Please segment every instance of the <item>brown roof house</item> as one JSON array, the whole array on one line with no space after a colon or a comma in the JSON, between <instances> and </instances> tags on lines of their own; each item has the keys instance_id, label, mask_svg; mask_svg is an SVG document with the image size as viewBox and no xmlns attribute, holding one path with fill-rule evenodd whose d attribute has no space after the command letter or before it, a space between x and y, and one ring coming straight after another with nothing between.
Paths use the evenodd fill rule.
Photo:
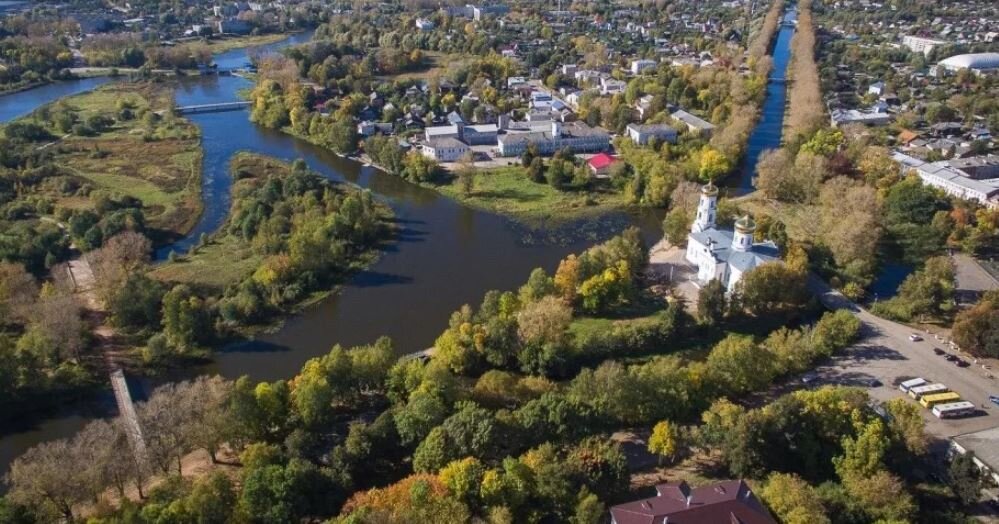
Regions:
<instances>
[{"instance_id":1,"label":"brown roof house","mask_svg":"<svg viewBox=\"0 0 999 524\"><path fill-rule=\"evenodd\" d=\"M611 507L612 524L776 524L776 522L743 480L732 480L692 489L686 482L660 484L656 486L658 496Z\"/></svg>"}]
</instances>

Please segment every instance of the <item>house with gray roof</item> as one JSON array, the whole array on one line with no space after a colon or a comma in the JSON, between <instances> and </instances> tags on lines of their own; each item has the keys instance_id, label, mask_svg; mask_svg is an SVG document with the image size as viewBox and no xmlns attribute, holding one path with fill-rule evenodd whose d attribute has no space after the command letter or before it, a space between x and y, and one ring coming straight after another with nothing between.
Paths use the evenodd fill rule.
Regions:
<instances>
[{"instance_id":1,"label":"house with gray roof","mask_svg":"<svg viewBox=\"0 0 999 524\"><path fill-rule=\"evenodd\" d=\"M694 115L684 110L680 109L671 114L672 118L687 126L689 131L706 136L710 136L713 131L715 126L709 122Z\"/></svg>"}]
</instances>

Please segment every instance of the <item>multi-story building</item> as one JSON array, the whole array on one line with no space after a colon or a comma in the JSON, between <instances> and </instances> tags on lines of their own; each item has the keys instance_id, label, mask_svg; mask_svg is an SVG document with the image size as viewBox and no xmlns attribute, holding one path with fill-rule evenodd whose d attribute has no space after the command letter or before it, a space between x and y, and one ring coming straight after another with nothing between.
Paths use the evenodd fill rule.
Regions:
<instances>
[{"instance_id":1,"label":"multi-story building","mask_svg":"<svg viewBox=\"0 0 999 524\"><path fill-rule=\"evenodd\" d=\"M423 155L439 162L452 162L456 161L471 150L468 145L455 138L437 138L429 140L422 146Z\"/></svg>"},{"instance_id":2,"label":"multi-story building","mask_svg":"<svg viewBox=\"0 0 999 524\"><path fill-rule=\"evenodd\" d=\"M983 156L934 162L929 163L896 151L892 157L901 165L904 172L914 171L926 185L936 187L955 197L973 201L990 208L999 208L999 157L991 156Z\"/></svg>"},{"instance_id":3,"label":"multi-story building","mask_svg":"<svg viewBox=\"0 0 999 524\"><path fill-rule=\"evenodd\" d=\"M647 70L653 69L657 66L657 62L653 60L641 59L637 60L633 60L631 63L630 68L632 74L637 75L641 74Z\"/></svg>"},{"instance_id":4,"label":"multi-story building","mask_svg":"<svg viewBox=\"0 0 999 524\"><path fill-rule=\"evenodd\" d=\"M597 127L591 127L582 122L565 123L554 121L549 123L549 128L543 131L533 125L530 131L522 132L510 130L505 134L498 137L499 152L501 156L507 157L521 155L526 151L529 145L535 145L541 155L549 155L566 148L574 153L601 152L608 149L610 145L610 135L604 130Z\"/></svg>"},{"instance_id":5,"label":"multi-story building","mask_svg":"<svg viewBox=\"0 0 999 524\"><path fill-rule=\"evenodd\" d=\"M684 110L680 109L671 114L672 118L687 126L688 130L694 133L698 133L704 136L709 136L714 131L715 126L709 122L694 115Z\"/></svg>"},{"instance_id":6,"label":"multi-story building","mask_svg":"<svg viewBox=\"0 0 999 524\"><path fill-rule=\"evenodd\" d=\"M636 124L629 124L626 129L629 137L634 143L641 145L647 145L650 139L655 138L660 141L672 143L676 143L678 134L677 130L665 124L648 124L644 125Z\"/></svg>"},{"instance_id":7,"label":"multi-story building","mask_svg":"<svg viewBox=\"0 0 999 524\"><path fill-rule=\"evenodd\" d=\"M929 55L936 46L942 45L948 42L941 40L910 35L905 35L902 40L902 45L906 47L913 52L923 53L925 55Z\"/></svg>"}]
</instances>

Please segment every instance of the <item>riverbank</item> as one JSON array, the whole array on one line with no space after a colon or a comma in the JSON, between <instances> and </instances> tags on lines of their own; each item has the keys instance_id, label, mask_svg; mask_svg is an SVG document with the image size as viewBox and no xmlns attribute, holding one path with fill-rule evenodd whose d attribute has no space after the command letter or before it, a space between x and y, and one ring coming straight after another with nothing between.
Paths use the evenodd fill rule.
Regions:
<instances>
[{"instance_id":1,"label":"riverbank","mask_svg":"<svg viewBox=\"0 0 999 524\"><path fill-rule=\"evenodd\" d=\"M430 186L442 194L465 205L511 217L529 225L549 225L617 211L624 211L632 207L621 192L617 192L598 179L592 182L600 185L591 190L559 190L546 183L535 182L529 179L525 168L516 166L476 170L470 185L466 187L459 176L446 184Z\"/></svg>"},{"instance_id":2,"label":"riverbank","mask_svg":"<svg viewBox=\"0 0 999 524\"><path fill-rule=\"evenodd\" d=\"M186 119L170 116L159 118L154 113L173 107L173 89L154 82L111 84L46 105L32 114L15 121L40 124L51 136L61 138L42 146L51 154L51 162L68 180L64 190L51 191L49 195L55 208L76 211L98 207L93 197L104 191L106 197L125 196L140 200L148 236L158 245L186 235L196 224L201 213L201 167L203 154L199 128Z\"/></svg>"},{"instance_id":3,"label":"riverbank","mask_svg":"<svg viewBox=\"0 0 999 524\"><path fill-rule=\"evenodd\" d=\"M185 285L221 301L230 289L250 284L265 287L283 286L300 287L298 296L293 300L279 300L269 306L270 314L252 315L252 322L230 322L235 337L249 337L279 328L287 317L334 294L349 276L368 267L377 260L383 246L394 234L391 208L384 203L372 200L367 204L364 190L349 184L335 184L319 177L302 166L259 154L243 152L235 154L230 163L230 173L234 181L231 187L231 204L226 222L216 233L207 236L186 255L174 257L154 267L149 274L152 278L170 285ZM309 221L339 218L336 213L356 214L355 206L370 207L373 223L359 224L371 228L365 240L345 238L350 232L332 230L325 246L303 244L318 241L313 232L302 229ZM332 268L313 267L317 260L303 260L306 255L318 258L330 256L346 241L357 245L341 255ZM261 203L272 208L270 217L263 222L257 217ZM307 203L312 199L324 202L322 211L314 204ZM282 295L290 294L288 289L279 289ZM282 196L272 196L283 189Z\"/></svg>"}]
</instances>

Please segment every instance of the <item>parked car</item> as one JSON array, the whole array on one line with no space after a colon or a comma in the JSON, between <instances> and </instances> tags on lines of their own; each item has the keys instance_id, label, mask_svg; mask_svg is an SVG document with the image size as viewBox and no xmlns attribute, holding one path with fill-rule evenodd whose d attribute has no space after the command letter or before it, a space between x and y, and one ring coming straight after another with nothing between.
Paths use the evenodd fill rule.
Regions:
<instances>
[{"instance_id":1,"label":"parked car","mask_svg":"<svg viewBox=\"0 0 999 524\"><path fill-rule=\"evenodd\" d=\"M957 358L954 362L958 367L967 367L971 365L965 360Z\"/></svg>"},{"instance_id":2,"label":"parked car","mask_svg":"<svg viewBox=\"0 0 999 524\"><path fill-rule=\"evenodd\" d=\"M919 335L915 333L913 333L909 335L909 340L913 342L918 342L923 340L923 338Z\"/></svg>"},{"instance_id":3,"label":"parked car","mask_svg":"<svg viewBox=\"0 0 999 524\"><path fill-rule=\"evenodd\" d=\"M957 356L949 354L948 353L945 357L946 360L953 362L960 359Z\"/></svg>"},{"instance_id":4,"label":"parked car","mask_svg":"<svg viewBox=\"0 0 999 524\"><path fill-rule=\"evenodd\" d=\"M872 388L879 387L883 384L880 380L873 378L869 378L871 379L866 379L861 382L867 387Z\"/></svg>"},{"instance_id":5,"label":"parked car","mask_svg":"<svg viewBox=\"0 0 999 524\"><path fill-rule=\"evenodd\" d=\"M944 355L945 353L945 351L939 348L935 347L934 346L933 351L936 355Z\"/></svg>"},{"instance_id":6,"label":"parked car","mask_svg":"<svg viewBox=\"0 0 999 524\"><path fill-rule=\"evenodd\" d=\"M801 382L806 385L811 383L815 381L817 379L817 375L816 375L812 373L807 373L801 377Z\"/></svg>"},{"instance_id":7,"label":"parked car","mask_svg":"<svg viewBox=\"0 0 999 524\"><path fill-rule=\"evenodd\" d=\"M990 395L989 398L989 400L993 403L997 405L999 405L999 395Z\"/></svg>"}]
</instances>

